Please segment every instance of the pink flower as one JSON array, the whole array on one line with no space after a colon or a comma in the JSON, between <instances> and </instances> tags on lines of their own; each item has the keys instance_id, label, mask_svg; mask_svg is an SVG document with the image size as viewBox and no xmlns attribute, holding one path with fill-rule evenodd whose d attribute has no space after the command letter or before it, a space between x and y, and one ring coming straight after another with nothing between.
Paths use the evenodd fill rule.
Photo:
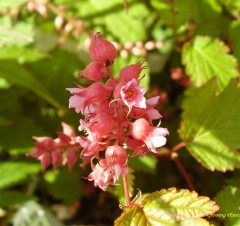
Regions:
<instances>
[{"instance_id":1,"label":"pink flower","mask_svg":"<svg viewBox=\"0 0 240 226\"><path fill-rule=\"evenodd\" d=\"M143 87L139 87L138 81L134 78L121 87L120 94L121 99L124 103L129 109L130 112L133 106L141 108L146 108L146 100L144 96L146 89Z\"/></svg>"},{"instance_id":2,"label":"pink flower","mask_svg":"<svg viewBox=\"0 0 240 226\"><path fill-rule=\"evenodd\" d=\"M97 81L101 80L101 79L107 75L111 74L111 73L108 68L104 67L104 65L102 63L98 62L91 62L90 64L86 66L86 68L82 71L80 73L81 76L85 77L90 80Z\"/></svg>"},{"instance_id":3,"label":"pink flower","mask_svg":"<svg viewBox=\"0 0 240 226\"><path fill-rule=\"evenodd\" d=\"M165 136L169 134L168 130L164 128L161 127L157 128L151 127L146 119L141 118L132 123L131 131L131 135L132 135L134 139L144 141L147 146L152 152L156 152L156 148L160 147L166 144L166 140Z\"/></svg>"},{"instance_id":4,"label":"pink flower","mask_svg":"<svg viewBox=\"0 0 240 226\"><path fill-rule=\"evenodd\" d=\"M136 140L129 137L128 136L125 140L125 142L127 146L130 150L133 150L133 154L131 155L132 157L139 156L143 157L148 152L148 148L145 143L141 140Z\"/></svg>"},{"instance_id":5,"label":"pink flower","mask_svg":"<svg viewBox=\"0 0 240 226\"><path fill-rule=\"evenodd\" d=\"M81 157L83 160L82 166L84 167L93 157L98 158L99 158L99 152L105 150L108 144L108 142L104 142L104 140L97 140L96 135L97 134L91 133L89 130L89 133L87 137L78 137L78 139L77 140L83 149L81 153Z\"/></svg>"},{"instance_id":6,"label":"pink flower","mask_svg":"<svg viewBox=\"0 0 240 226\"><path fill-rule=\"evenodd\" d=\"M61 150L57 145L53 139L48 137L33 137L37 142L35 143L36 149L29 153L28 156L34 157L40 160L42 167L42 171L45 171L47 168L51 163L52 162L53 167L54 171L58 166L62 164L62 155Z\"/></svg>"},{"instance_id":7,"label":"pink flower","mask_svg":"<svg viewBox=\"0 0 240 226\"><path fill-rule=\"evenodd\" d=\"M99 186L102 190L106 191L108 186L112 184L115 184L121 174L126 175L128 171L126 150L120 146L116 145L112 146L109 146L106 150L105 155L105 159L100 160L95 166L92 162L91 165L93 172L86 178L91 181L95 180L94 181L94 186Z\"/></svg>"},{"instance_id":8,"label":"pink flower","mask_svg":"<svg viewBox=\"0 0 240 226\"><path fill-rule=\"evenodd\" d=\"M69 108L75 108L75 109L77 113L81 112L83 114L87 114L92 113L95 111L95 107L107 98L107 91L104 85L105 84L103 84L99 82L95 82L90 86L86 88L68 88L67 90L74 94L70 99L69 102Z\"/></svg>"},{"instance_id":9,"label":"pink flower","mask_svg":"<svg viewBox=\"0 0 240 226\"><path fill-rule=\"evenodd\" d=\"M62 123L63 131L64 132L58 132L58 137L55 141L58 147L62 147L62 148L66 147L66 159L64 162L66 161L68 165L69 172L71 172L74 165L77 159L77 152L79 151L80 147L80 146L77 142L77 138L75 134L75 132L70 126L65 123Z\"/></svg>"},{"instance_id":10,"label":"pink flower","mask_svg":"<svg viewBox=\"0 0 240 226\"><path fill-rule=\"evenodd\" d=\"M109 185L110 183L111 185L112 175L112 174L109 168L107 167L105 159L100 161L95 166L92 162L91 166L93 171L91 172L87 178L90 181L94 181L94 186L99 187L103 190L106 191Z\"/></svg>"},{"instance_id":11,"label":"pink flower","mask_svg":"<svg viewBox=\"0 0 240 226\"><path fill-rule=\"evenodd\" d=\"M122 147L118 145L114 145L108 147L105 152L106 164L110 166L112 169L114 176L113 174L114 184L119 178L119 177L121 174L126 175L128 171L127 162L127 155L126 150Z\"/></svg>"},{"instance_id":12,"label":"pink flower","mask_svg":"<svg viewBox=\"0 0 240 226\"><path fill-rule=\"evenodd\" d=\"M90 47L90 56L93 61L102 63L103 64L106 66L108 66L112 65L112 64L115 59L117 55L117 53L116 49L112 43L102 38L102 37L99 32L95 34L92 34L92 41Z\"/></svg>"},{"instance_id":13,"label":"pink flower","mask_svg":"<svg viewBox=\"0 0 240 226\"><path fill-rule=\"evenodd\" d=\"M154 109L155 105L158 103L159 97L160 96L156 96L146 100L146 107L145 109L134 107L132 109L130 116L134 117L135 118L144 118L148 121L151 122L153 120L160 119L162 117L158 111L159 110Z\"/></svg>"},{"instance_id":14,"label":"pink flower","mask_svg":"<svg viewBox=\"0 0 240 226\"><path fill-rule=\"evenodd\" d=\"M132 80L133 78L138 79L139 76L143 68L142 69L142 64L143 62L140 63L134 64L133 64L125 67L121 69L119 76L120 76L121 80L121 81L128 82Z\"/></svg>"}]
</instances>

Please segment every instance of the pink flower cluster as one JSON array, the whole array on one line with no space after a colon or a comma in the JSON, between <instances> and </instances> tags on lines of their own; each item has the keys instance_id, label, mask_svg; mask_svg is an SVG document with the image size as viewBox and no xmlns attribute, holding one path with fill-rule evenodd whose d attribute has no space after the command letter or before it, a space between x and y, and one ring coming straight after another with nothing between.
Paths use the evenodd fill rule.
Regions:
<instances>
[{"instance_id":1,"label":"pink flower cluster","mask_svg":"<svg viewBox=\"0 0 240 226\"><path fill-rule=\"evenodd\" d=\"M165 136L169 133L166 128L156 127L152 126L152 121L161 117L158 111L154 108L160 97L153 97L147 100L144 96L146 89L140 86L140 74L143 69L142 63L133 64L122 68L119 74L119 78L114 77L110 69L117 55L116 49L112 43L106 40L98 33L92 35L92 41L90 47L90 56L92 61L84 70L80 72L80 75L94 82L88 87L69 88L67 89L72 95L69 101L69 107L75 109L77 113L81 113L84 117L80 122L79 130L84 131L86 135L76 137L74 133L70 128L63 124L64 129L63 133L58 133L58 138L54 140L50 138L37 138L36 149L30 155L37 158L41 161L44 171L52 161L54 169L62 163L62 152L67 153L66 161L71 169L75 162L76 158L76 153L81 149L80 157L82 158L84 167L87 163L91 163L92 171L87 179L94 182L94 184L104 190L111 184L115 184L121 175L127 175L128 171L128 157L137 156L143 156L149 151L156 152L158 147L165 145L166 141Z\"/></svg>"}]
</instances>

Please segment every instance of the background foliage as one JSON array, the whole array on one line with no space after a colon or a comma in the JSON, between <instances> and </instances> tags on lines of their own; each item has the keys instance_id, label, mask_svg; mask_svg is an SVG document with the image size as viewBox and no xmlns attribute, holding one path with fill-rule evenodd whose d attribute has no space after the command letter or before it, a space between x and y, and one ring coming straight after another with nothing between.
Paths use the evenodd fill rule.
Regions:
<instances>
[{"instance_id":1,"label":"background foliage","mask_svg":"<svg viewBox=\"0 0 240 226\"><path fill-rule=\"evenodd\" d=\"M123 191L121 186L109 189L109 193L102 193L90 183L81 178L89 174L89 169L82 170L77 165L70 175L64 167L54 172L50 170L42 175L40 164L32 159L25 157L33 148L32 136L56 136L56 131L61 130L62 120L77 130L79 117L73 110L68 110L69 95L66 88L75 86L75 82L86 85L87 81L78 78L78 72L84 68L89 61L88 51L89 39L89 31L100 32L108 39L115 42L120 56L114 64L114 73L117 75L121 67L145 59L149 69L144 71L145 76L142 82L148 89L148 96L161 95L159 109L163 117L162 125L170 130L167 146L159 151L167 154L177 144L182 142L186 146L177 153L198 193L214 199L220 207L219 212L198 221L189 219L176 223L173 218L169 225L209 225L208 221L215 225L238 226L240 219L240 201L239 197L240 187L239 175L240 161L240 99L239 76L240 48L240 4L238 0L145 0L141 1L133 0L124 1L120 0L41 0L0 0L0 205L1 225L6 225L18 209L20 204L28 200L32 200L50 208L65 224L82 223L106 223L112 225L114 220L120 215L117 198L123 203ZM172 158L147 156L143 158L132 159L129 179L131 193L135 196L137 187L146 193L172 187L181 188L189 188ZM160 206L162 201L161 197L167 192L166 199L186 195L194 198L195 194L182 190L177 193L174 189L157 192L143 199L151 208L152 196L157 195ZM119 218L115 223L120 224L130 219L132 209L128 215ZM15 224L20 225L21 218L15 218ZM140 225L137 217L131 225ZM160 222L153 222L148 225L160 225Z\"/></svg>"}]
</instances>

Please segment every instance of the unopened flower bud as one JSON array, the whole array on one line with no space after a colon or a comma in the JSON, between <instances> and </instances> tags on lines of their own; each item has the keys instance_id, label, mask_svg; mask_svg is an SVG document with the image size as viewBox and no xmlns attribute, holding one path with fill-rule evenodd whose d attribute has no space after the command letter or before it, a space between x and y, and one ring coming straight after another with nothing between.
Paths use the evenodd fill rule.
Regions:
<instances>
[{"instance_id":1,"label":"unopened flower bud","mask_svg":"<svg viewBox=\"0 0 240 226\"><path fill-rule=\"evenodd\" d=\"M124 46L125 49L129 50L133 48L133 43L128 41L128 42L125 43Z\"/></svg>"},{"instance_id":2,"label":"unopened flower bud","mask_svg":"<svg viewBox=\"0 0 240 226\"><path fill-rule=\"evenodd\" d=\"M143 48L141 49L140 50L140 56L146 56L147 54L147 50Z\"/></svg>"},{"instance_id":3,"label":"unopened flower bud","mask_svg":"<svg viewBox=\"0 0 240 226\"><path fill-rule=\"evenodd\" d=\"M154 41L149 41L145 43L145 49L149 50L153 50L155 48L155 44Z\"/></svg>"},{"instance_id":4,"label":"unopened flower bud","mask_svg":"<svg viewBox=\"0 0 240 226\"><path fill-rule=\"evenodd\" d=\"M38 10L39 14L45 17L47 16L47 9L45 5L43 4L39 4L37 7L37 12Z\"/></svg>"},{"instance_id":5,"label":"unopened flower bud","mask_svg":"<svg viewBox=\"0 0 240 226\"><path fill-rule=\"evenodd\" d=\"M115 59L117 55L117 52L115 46L110 42L106 40L102 37L100 33L95 33L97 34L92 34L92 41L90 47L90 56L93 61L97 61L107 65L105 66L107 66L111 65Z\"/></svg>"},{"instance_id":6,"label":"unopened flower bud","mask_svg":"<svg viewBox=\"0 0 240 226\"><path fill-rule=\"evenodd\" d=\"M120 56L124 59L128 58L129 55L127 50L126 49L122 49L120 52Z\"/></svg>"},{"instance_id":7,"label":"unopened flower bud","mask_svg":"<svg viewBox=\"0 0 240 226\"><path fill-rule=\"evenodd\" d=\"M137 56L140 56L141 54L141 49L137 47L133 47L132 49L132 53Z\"/></svg>"},{"instance_id":8,"label":"unopened flower bud","mask_svg":"<svg viewBox=\"0 0 240 226\"><path fill-rule=\"evenodd\" d=\"M157 48L161 49L163 46L163 42L162 41L158 41L155 43L156 47Z\"/></svg>"},{"instance_id":9,"label":"unopened flower bud","mask_svg":"<svg viewBox=\"0 0 240 226\"><path fill-rule=\"evenodd\" d=\"M64 30L66 33L70 33L73 29L73 23L71 22L69 22L65 25Z\"/></svg>"},{"instance_id":10,"label":"unopened flower bud","mask_svg":"<svg viewBox=\"0 0 240 226\"><path fill-rule=\"evenodd\" d=\"M36 8L36 3L32 1L28 1L27 4L27 9L31 12L33 12Z\"/></svg>"},{"instance_id":11,"label":"unopened flower bud","mask_svg":"<svg viewBox=\"0 0 240 226\"><path fill-rule=\"evenodd\" d=\"M54 24L57 30L58 30L62 27L64 20L62 16L58 15L55 19L54 22Z\"/></svg>"},{"instance_id":12,"label":"unopened flower bud","mask_svg":"<svg viewBox=\"0 0 240 226\"><path fill-rule=\"evenodd\" d=\"M135 44L136 47L141 48L143 47L143 42L141 41L137 41Z\"/></svg>"}]
</instances>

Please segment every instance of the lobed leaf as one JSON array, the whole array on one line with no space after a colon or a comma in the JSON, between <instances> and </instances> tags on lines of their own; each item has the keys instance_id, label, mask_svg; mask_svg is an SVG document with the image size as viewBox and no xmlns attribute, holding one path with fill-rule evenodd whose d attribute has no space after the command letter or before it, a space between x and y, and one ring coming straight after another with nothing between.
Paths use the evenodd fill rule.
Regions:
<instances>
[{"instance_id":1,"label":"lobed leaf","mask_svg":"<svg viewBox=\"0 0 240 226\"><path fill-rule=\"evenodd\" d=\"M183 49L182 58L183 64L185 64L187 73L190 77L193 83L197 86L201 86L211 79L211 78L216 77L219 90L223 90L228 84L232 78L240 76L237 68L237 61L232 55L228 54L229 50L227 46L222 42L218 40L209 38L211 37L205 37L197 36L191 43L186 43Z\"/></svg>"},{"instance_id":2,"label":"lobed leaf","mask_svg":"<svg viewBox=\"0 0 240 226\"><path fill-rule=\"evenodd\" d=\"M240 168L240 154L238 150L240 147L240 142L238 132L240 128L240 94L239 79L233 79L223 92L218 95L216 93L218 89L216 80L211 81L205 86L198 90L191 98L190 104L186 105L183 114L183 118L180 129L180 136L185 143L187 148L190 152L202 165L211 170L217 170L221 171L232 170L235 168Z\"/></svg>"},{"instance_id":3,"label":"lobed leaf","mask_svg":"<svg viewBox=\"0 0 240 226\"><path fill-rule=\"evenodd\" d=\"M130 208L125 210L120 217L116 220L114 225L116 226L120 225L139 226L145 225L150 226L174 226L185 225L189 223L194 223L194 225L203 225L201 226L209 225L207 221L201 218L218 211L218 207L214 201L212 201L207 197L200 196L195 192L191 192L187 190L176 190L175 187L167 190L165 189L150 194L143 197L142 201L139 206L134 206Z\"/></svg>"}]
</instances>

